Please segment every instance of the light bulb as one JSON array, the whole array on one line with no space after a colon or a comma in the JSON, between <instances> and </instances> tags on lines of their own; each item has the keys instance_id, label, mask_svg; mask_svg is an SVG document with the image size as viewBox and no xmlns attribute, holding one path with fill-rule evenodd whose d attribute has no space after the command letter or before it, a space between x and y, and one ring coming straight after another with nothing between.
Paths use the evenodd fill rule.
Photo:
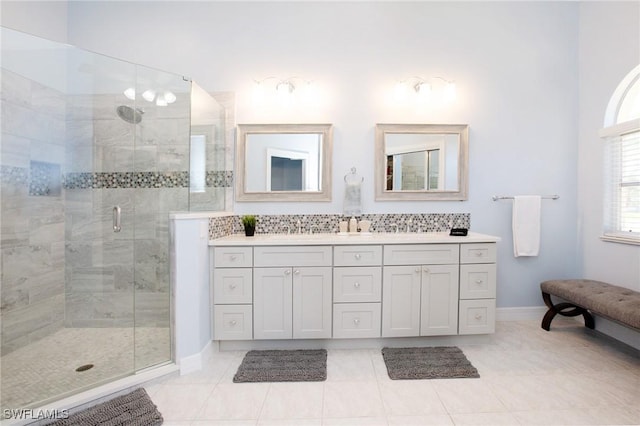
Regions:
<instances>
[{"instance_id":1,"label":"light bulb","mask_svg":"<svg viewBox=\"0 0 640 426\"><path fill-rule=\"evenodd\" d=\"M154 90L148 89L150 90L147 90L142 93L142 97L147 101L149 102L153 102L155 98L156 94Z\"/></svg>"},{"instance_id":2,"label":"light bulb","mask_svg":"<svg viewBox=\"0 0 640 426\"><path fill-rule=\"evenodd\" d=\"M294 87L292 83L288 81L283 81L279 83L278 83L276 87L276 91L277 91L279 96L285 96L290 94L294 91Z\"/></svg>"},{"instance_id":3,"label":"light bulb","mask_svg":"<svg viewBox=\"0 0 640 426\"><path fill-rule=\"evenodd\" d=\"M409 90L406 82L402 81L401 81L397 83L394 89L394 97L396 101L404 101L407 99Z\"/></svg>"},{"instance_id":4,"label":"light bulb","mask_svg":"<svg viewBox=\"0 0 640 426\"><path fill-rule=\"evenodd\" d=\"M177 99L176 95L170 91L165 91L164 93L164 97L165 101L169 104L174 103Z\"/></svg>"},{"instance_id":5,"label":"light bulb","mask_svg":"<svg viewBox=\"0 0 640 426\"><path fill-rule=\"evenodd\" d=\"M136 92L134 88L132 87L128 87L124 92L125 97L126 97L131 100L135 100L136 94Z\"/></svg>"},{"instance_id":6,"label":"light bulb","mask_svg":"<svg viewBox=\"0 0 640 426\"><path fill-rule=\"evenodd\" d=\"M456 98L456 86L454 82L449 82L445 85L444 89L443 98L446 102L451 102L455 100Z\"/></svg>"},{"instance_id":7,"label":"light bulb","mask_svg":"<svg viewBox=\"0 0 640 426\"><path fill-rule=\"evenodd\" d=\"M431 84L424 82L418 82L414 87L415 90L420 97L427 97L431 94L431 90L432 90Z\"/></svg>"},{"instance_id":8,"label":"light bulb","mask_svg":"<svg viewBox=\"0 0 640 426\"><path fill-rule=\"evenodd\" d=\"M156 105L159 106L166 106L168 105L164 95L158 95L156 99Z\"/></svg>"}]
</instances>

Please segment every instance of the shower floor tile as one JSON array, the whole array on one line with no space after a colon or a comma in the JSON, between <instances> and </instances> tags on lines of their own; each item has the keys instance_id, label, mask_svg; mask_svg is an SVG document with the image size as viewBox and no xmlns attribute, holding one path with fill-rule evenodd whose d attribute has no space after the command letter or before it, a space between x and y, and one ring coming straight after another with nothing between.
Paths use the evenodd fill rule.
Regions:
<instances>
[{"instance_id":1,"label":"shower floor tile","mask_svg":"<svg viewBox=\"0 0 640 426\"><path fill-rule=\"evenodd\" d=\"M129 375L135 370L147 366L170 360L170 332L168 328L136 328L134 345L134 330L130 328L66 328L27 346L14 351L0 358L0 369L2 376L0 391L0 406L2 410L38 406L51 399L59 399L117 378ZM77 372L76 368L90 364L94 366L84 371Z\"/></svg>"}]
</instances>

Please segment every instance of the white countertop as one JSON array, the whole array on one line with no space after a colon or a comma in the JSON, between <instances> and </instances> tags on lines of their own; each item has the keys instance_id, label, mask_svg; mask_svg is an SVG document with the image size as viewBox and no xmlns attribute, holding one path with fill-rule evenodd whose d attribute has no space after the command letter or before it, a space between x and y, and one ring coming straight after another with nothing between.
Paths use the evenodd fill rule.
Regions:
<instances>
[{"instance_id":1,"label":"white countertop","mask_svg":"<svg viewBox=\"0 0 640 426\"><path fill-rule=\"evenodd\" d=\"M357 245L374 244L423 244L458 243L492 243L500 241L500 237L471 232L465 237L449 236L448 232L427 232L425 233L376 233L364 234L360 233L348 234L325 233L309 234L257 234L251 238L240 234L231 235L209 241L209 245L214 246L263 246L286 245L346 245L353 244Z\"/></svg>"}]
</instances>

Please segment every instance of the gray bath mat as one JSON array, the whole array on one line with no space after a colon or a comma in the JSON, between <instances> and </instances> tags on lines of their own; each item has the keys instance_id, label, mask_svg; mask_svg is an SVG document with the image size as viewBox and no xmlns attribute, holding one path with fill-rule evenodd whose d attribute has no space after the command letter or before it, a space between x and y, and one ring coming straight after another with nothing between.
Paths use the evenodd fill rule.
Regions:
<instances>
[{"instance_id":1,"label":"gray bath mat","mask_svg":"<svg viewBox=\"0 0 640 426\"><path fill-rule=\"evenodd\" d=\"M463 352L458 347L415 347L413 348L383 348L382 353L387 369L389 377L394 380L409 379L432 379L455 378L476 378L480 377L477 370L467 359Z\"/></svg>"},{"instance_id":2,"label":"gray bath mat","mask_svg":"<svg viewBox=\"0 0 640 426\"><path fill-rule=\"evenodd\" d=\"M133 392L123 395L76 413L72 414L66 419L62 419L50 424L49 426L120 426L144 426L161 425L163 422L163 418L143 388L139 388Z\"/></svg>"},{"instance_id":3,"label":"gray bath mat","mask_svg":"<svg viewBox=\"0 0 640 426\"><path fill-rule=\"evenodd\" d=\"M249 351L245 356L233 379L234 383L247 382L275 382L320 381L326 380L327 374L326 368L327 350L257 350Z\"/></svg>"}]
</instances>

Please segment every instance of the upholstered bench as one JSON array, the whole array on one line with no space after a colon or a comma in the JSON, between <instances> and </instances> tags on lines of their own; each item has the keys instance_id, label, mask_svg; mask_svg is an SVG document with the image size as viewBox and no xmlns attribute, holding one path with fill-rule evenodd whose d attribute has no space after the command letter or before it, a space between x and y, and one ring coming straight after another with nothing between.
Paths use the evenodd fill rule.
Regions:
<instances>
[{"instance_id":1,"label":"upholstered bench","mask_svg":"<svg viewBox=\"0 0 640 426\"><path fill-rule=\"evenodd\" d=\"M640 331L640 293L633 290L598 281L582 279L570 279L568 280L549 280L541 283L542 296L545 304L549 308L542 321L541 327L549 332L551 322L557 314L570 317L581 315L584 317L585 326L593 330L595 325L592 313ZM567 301L555 304L551 301L551 294Z\"/></svg>"}]
</instances>

